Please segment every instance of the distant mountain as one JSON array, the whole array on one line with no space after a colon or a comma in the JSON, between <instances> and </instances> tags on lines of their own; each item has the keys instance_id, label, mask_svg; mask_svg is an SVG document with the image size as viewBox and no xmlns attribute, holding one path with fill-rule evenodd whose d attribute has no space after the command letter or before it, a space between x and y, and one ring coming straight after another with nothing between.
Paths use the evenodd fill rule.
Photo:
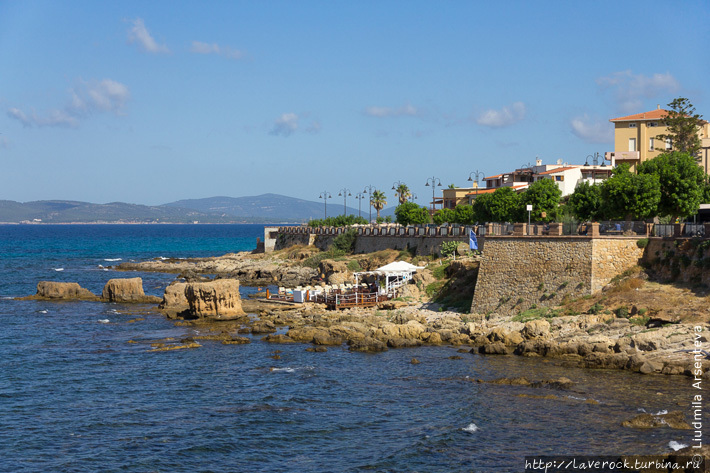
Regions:
<instances>
[{"instance_id":1,"label":"distant mountain","mask_svg":"<svg viewBox=\"0 0 710 473\"><path fill-rule=\"evenodd\" d=\"M85 223L108 222L143 223L190 223L197 221L204 223L226 223L238 220L232 217L228 218L184 208L157 206L150 206L121 203L97 204L72 201L38 201L23 203L11 201L0 201L0 222L9 223L33 222L40 223Z\"/></svg>"},{"instance_id":2,"label":"distant mountain","mask_svg":"<svg viewBox=\"0 0 710 473\"><path fill-rule=\"evenodd\" d=\"M325 214L326 204L322 201L316 202L270 193L257 196L241 197L236 198L228 197L215 197L199 199L182 200L175 202L164 204L164 207L178 207L191 209L206 213L242 217L260 218L276 222L280 221L299 222L323 218ZM341 215L343 211L343 204L341 198L336 197L327 200L327 216ZM358 210L347 206L347 214L358 215ZM367 215L367 208L364 204L363 215Z\"/></svg>"},{"instance_id":3,"label":"distant mountain","mask_svg":"<svg viewBox=\"0 0 710 473\"><path fill-rule=\"evenodd\" d=\"M24 222L49 223L102 223L106 222L129 223L299 223L312 219L323 218L325 212L324 203L310 201L274 194L264 194L259 196L235 198L227 197L216 197L201 199L183 200L158 206L149 206L116 202L105 204L97 204L73 201L36 201L23 203L5 200L0 200L0 223L20 223ZM327 206L328 216L342 215L343 205L338 203L340 198L328 199ZM348 214L358 215L358 210L348 207ZM363 205L362 215L367 219L368 213L367 206Z\"/></svg>"}]
</instances>

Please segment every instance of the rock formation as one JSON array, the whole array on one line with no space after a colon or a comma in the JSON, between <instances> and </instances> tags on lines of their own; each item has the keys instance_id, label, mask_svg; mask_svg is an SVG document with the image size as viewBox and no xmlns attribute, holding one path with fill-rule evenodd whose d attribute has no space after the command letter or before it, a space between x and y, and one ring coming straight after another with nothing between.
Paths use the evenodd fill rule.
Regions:
<instances>
[{"instance_id":1,"label":"rock formation","mask_svg":"<svg viewBox=\"0 0 710 473\"><path fill-rule=\"evenodd\" d=\"M89 300L94 301L99 300L97 296L81 286L77 283L73 282L64 282L40 281L37 285L37 292L34 296L30 296L25 299L46 300Z\"/></svg>"},{"instance_id":2,"label":"rock formation","mask_svg":"<svg viewBox=\"0 0 710 473\"><path fill-rule=\"evenodd\" d=\"M241 308L241 300L239 292L239 281L235 279L220 279L209 282L191 283L187 283L185 289L185 294L189 307L189 311L192 316L196 318L210 318L224 320L237 318L246 314Z\"/></svg>"},{"instance_id":3,"label":"rock formation","mask_svg":"<svg viewBox=\"0 0 710 473\"><path fill-rule=\"evenodd\" d=\"M143 289L142 280L140 277L125 279L112 279L107 282L103 289L101 299L108 302L131 303L155 303L162 300L154 296L146 296Z\"/></svg>"}]
</instances>

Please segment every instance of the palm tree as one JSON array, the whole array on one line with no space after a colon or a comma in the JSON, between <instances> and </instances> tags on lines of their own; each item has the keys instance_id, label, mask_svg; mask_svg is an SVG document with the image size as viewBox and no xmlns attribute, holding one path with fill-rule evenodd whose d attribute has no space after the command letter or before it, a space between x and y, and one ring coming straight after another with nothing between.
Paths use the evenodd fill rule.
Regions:
<instances>
[{"instance_id":1,"label":"palm tree","mask_svg":"<svg viewBox=\"0 0 710 473\"><path fill-rule=\"evenodd\" d=\"M409 189L407 185L402 183L396 188L395 193L398 197L399 203L400 205L405 203L411 195L411 191Z\"/></svg>"},{"instance_id":2,"label":"palm tree","mask_svg":"<svg viewBox=\"0 0 710 473\"><path fill-rule=\"evenodd\" d=\"M372 194L370 204L376 209L377 215L377 219L381 218L380 217L380 212L384 207L387 203L385 193L379 190L375 190Z\"/></svg>"}]
</instances>

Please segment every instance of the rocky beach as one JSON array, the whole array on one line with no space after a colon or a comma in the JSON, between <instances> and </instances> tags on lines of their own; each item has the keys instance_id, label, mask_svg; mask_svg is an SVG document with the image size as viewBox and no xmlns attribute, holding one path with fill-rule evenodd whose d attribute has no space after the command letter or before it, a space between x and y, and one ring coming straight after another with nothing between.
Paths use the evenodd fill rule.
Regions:
<instances>
[{"instance_id":1,"label":"rocky beach","mask_svg":"<svg viewBox=\"0 0 710 473\"><path fill-rule=\"evenodd\" d=\"M563 305L552 309L522 311L513 317L490 314L470 314L450 310L438 301L434 291L445 289L470 299L473 289L469 282L477 267L477 258L460 258L456 261L429 260L427 268L418 272L397 299L380 304L378 308L355 308L330 312L318 304L277 304L257 299L240 301L245 315L225 325L214 317L214 312L204 314L194 310L186 323L205 326L217 334L247 332L264 335L264 340L271 343L307 343L320 348L347 344L351 350L374 351L425 345L450 345L464 347L471 352L489 355L512 355L562 360L567 365L594 369L623 369L645 374L696 376L695 362L699 363L707 380L710 364L707 352L697 353L696 342L706 343L710 313L705 302L708 295L680 286L655 282L639 268L619 278L597 295L567 299ZM170 318L182 318L194 304L183 295L190 281L212 281L199 284L223 284L227 280L238 280L238 284L296 286L338 284L352 277L353 260L357 268L372 269L403 256L401 252L387 251L336 259L321 258L315 268L312 258L323 254L312 248L296 247L272 254L235 253L219 257L122 263L116 269L127 271L152 271L180 274L179 278L167 288L160 308ZM459 283L469 280L468 286Z\"/></svg>"}]
</instances>

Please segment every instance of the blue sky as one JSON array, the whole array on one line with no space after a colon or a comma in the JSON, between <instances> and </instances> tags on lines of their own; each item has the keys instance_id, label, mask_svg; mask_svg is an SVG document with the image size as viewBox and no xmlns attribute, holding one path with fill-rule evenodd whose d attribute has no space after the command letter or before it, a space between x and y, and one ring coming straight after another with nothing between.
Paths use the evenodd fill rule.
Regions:
<instances>
[{"instance_id":1,"label":"blue sky","mask_svg":"<svg viewBox=\"0 0 710 473\"><path fill-rule=\"evenodd\" d=\"M23 201L61 199L103 203L117 201L155 205L186 198L256 195L271 192L315 201L327 189L338 204L338 190L348 188L354 195L369 184L386 191L390 205L396 203L390 187L398 181L407 183L424 206L431 200L431 188L423 186L429 177L464 187L472 170L492 175L535 161L583 163L587 155L613 149L613 127L607 119L653 109L680 96L688 97L702 116L709 119L710 37L710 4L706 1L440 1L99 2L94 1L0 1L0 199Z\"/></svg>"}]
</instances>

